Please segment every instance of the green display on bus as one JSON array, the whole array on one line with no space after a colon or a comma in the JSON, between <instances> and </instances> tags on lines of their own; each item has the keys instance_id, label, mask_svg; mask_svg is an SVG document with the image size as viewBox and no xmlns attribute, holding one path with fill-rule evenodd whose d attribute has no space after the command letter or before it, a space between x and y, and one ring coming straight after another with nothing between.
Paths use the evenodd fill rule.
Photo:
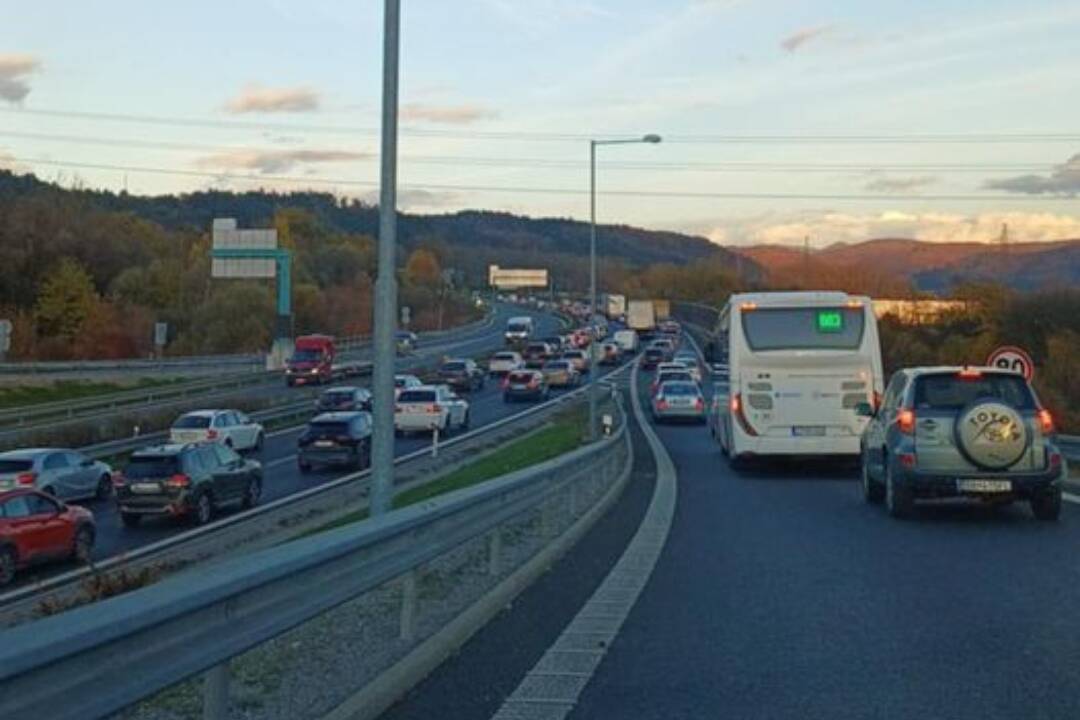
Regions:
<instances>
[{"instance_id":1,"label":"green display on bus","mask_svg":"<svg viewBox=\"0 0 1080 720\"><path fill-rule=\"evenodd\" d=\"M843 313L838 310L821 310L816 313L816 325L819 333L838 333L843 332Z\"/></svg>"}]
</instances>

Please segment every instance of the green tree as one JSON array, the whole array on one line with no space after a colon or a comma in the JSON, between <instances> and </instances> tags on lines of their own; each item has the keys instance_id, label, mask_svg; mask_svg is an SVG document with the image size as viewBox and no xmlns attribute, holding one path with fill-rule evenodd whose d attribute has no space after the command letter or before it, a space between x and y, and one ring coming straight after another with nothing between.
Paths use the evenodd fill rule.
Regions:
<instances>
[{"instance_id":1,"label":"green tree","mask_svg":"<svg viewBox=\"0 0 1080 720\"><path fill-rule=\"evenodd\" d=\"M46 337L58 337L70 340L76 336L99 300L90 275L78 262L71 258L63 258L46 277L40 287L35 305L34 316L39 334Z\"/></svg>"}]
</instances>

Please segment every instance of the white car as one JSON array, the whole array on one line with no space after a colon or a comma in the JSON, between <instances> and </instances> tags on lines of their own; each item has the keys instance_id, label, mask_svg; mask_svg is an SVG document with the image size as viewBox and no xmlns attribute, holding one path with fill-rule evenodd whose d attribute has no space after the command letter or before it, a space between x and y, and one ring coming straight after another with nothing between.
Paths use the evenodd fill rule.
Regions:
<instances>
[{"instance_id":1,"label":"white car","mask_svg":"<svg viewBox=\"0 0 1080 720\"><path fill-rule=\"evenodd\" d=\"M489 374L493 376L501 376L524 367L524 362L522 356L516 352L506 351L504 352L498 352L491 356L488 365Z\"/></svg>"},{"instance_id":2,"label":"white car","mask_svg":"<svg viewBox=\"0 0 1080 720\"><path fill-rule=\"evenodd\" d=\"M398 433L413 432L430 432L437 428L443 434L447 434L456 429L467 429L469 424L469 404L445 385L426 385L403 390L397 400L394 417L395 429Z\"/></svg>"},{"instance_id":3,"label":"white car","mask_svg":"<svg viewBox=\"0 0 1080 720\"><path fill-rule=\"evenodd\" d=\"M261 451L264 440L264 430L262 425L249 419L244 413L234 410L200 410L187 413L179 417L173 424L170 430L170 443L203 442L207 441L218 442L237 451L251 450Z\"/></svg>"},{"instance_id":4,"label":"white car","mask_svg":"<svg viewBox=\"0 0 1080 720\"><path fill-rule=\"evenodd\" d=\"M671 361L667 362L662 362L657 365L656 370L657 373L668 371L687 371L690 369L683 362L677 361Z\"/></svg>"},{"instance_id":5,"label":"white car","mask_svg":"<svg viewBox=\"0 0 1080 720\"><path fill-rule=\"evenodd\" d=\"M403 390L417 388L423 385L422 381L414 375L408 374L399 374L394 376L395 392L395 399L398 398Z\"/></svg>"},{"instance_id":6,"label":"white car","mask_svg":"<svg viewBox=\"0 0 1080 720\"><path fill-rule=\"evenodd\" d=\"M702 373L700 363L695 355L688 353L678 353L674 358L674 362L684 364L694 379L694 381L700 383L702 379Z\"/></svg>"}]
</instances>

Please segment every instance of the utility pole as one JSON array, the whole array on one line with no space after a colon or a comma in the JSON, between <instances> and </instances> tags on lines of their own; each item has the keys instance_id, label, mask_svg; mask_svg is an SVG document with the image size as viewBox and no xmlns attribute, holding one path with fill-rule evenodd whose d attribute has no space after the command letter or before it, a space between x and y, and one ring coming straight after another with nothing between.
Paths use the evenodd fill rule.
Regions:
<instances>
[{"instance_id":1,"label":"utility pole","mask_svg":"<svg viewBox=\"0 0 1080 720\"><path fill-rule=\"evenodd\" d=\"M1008 224L1003 222L1001 233L998 240L999 246L1004 255L1009 253L1009 241Z\"/></svg>"},{"instance_id":2,"label":"utility pole","mask_svg":"<svg viewBox=\"0 0 1080 720\"><path fill-rule=\"evenodd\" d=\"M380 197L379 205L378 268L375 289L373 395L374 427L371 459L372 475L370 498L370 515L375 516L388 512L392 506L394 475L394 385L395 341L398 292L396 274L396 193L400 0L384 0L384 41Z\"/></svg>"}]
</instances>

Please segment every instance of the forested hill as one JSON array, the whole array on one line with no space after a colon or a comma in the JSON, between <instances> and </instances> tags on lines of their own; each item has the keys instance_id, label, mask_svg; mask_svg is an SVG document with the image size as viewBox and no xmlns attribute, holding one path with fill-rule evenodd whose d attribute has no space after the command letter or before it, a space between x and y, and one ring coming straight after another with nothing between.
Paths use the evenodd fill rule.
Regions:
<instances>
[{"instance_id":1,"label":"forested hill","mask_svg":"<svg viewBox=\"0 0 1080 720\"><path fill-rule=\"evenodd\" d=\"M452 214L430 215L402 214L399 223L400 240L406 251L422 245L445 246L458 269L464 270L473 282L482 282L488 265L549 267L564 286L580 286L584 279L584 268L580 260L589 253L589 229L586 223L567 219L547 218L536 219L504 213L480 211L465 211ZM140 196L102 191L61 189L30 177L0 171L0 203L19 195L44 192L71 194L99 209L130 213L172 231L205 232L215 217L235 217L241 227L268 227L281 208L299 208L310 212L327 231L375 236L378 225L378 209L357 200L338 198L329 193L252 191L242 193L206 191L178 195ZM615 258L634 268L657 263L685 264L704 260L719 261L753 277L758 266L721 248L702 237L623 226L602 226L598 233L598 246L602 257Z\"/></svg>"}]
</instances>

